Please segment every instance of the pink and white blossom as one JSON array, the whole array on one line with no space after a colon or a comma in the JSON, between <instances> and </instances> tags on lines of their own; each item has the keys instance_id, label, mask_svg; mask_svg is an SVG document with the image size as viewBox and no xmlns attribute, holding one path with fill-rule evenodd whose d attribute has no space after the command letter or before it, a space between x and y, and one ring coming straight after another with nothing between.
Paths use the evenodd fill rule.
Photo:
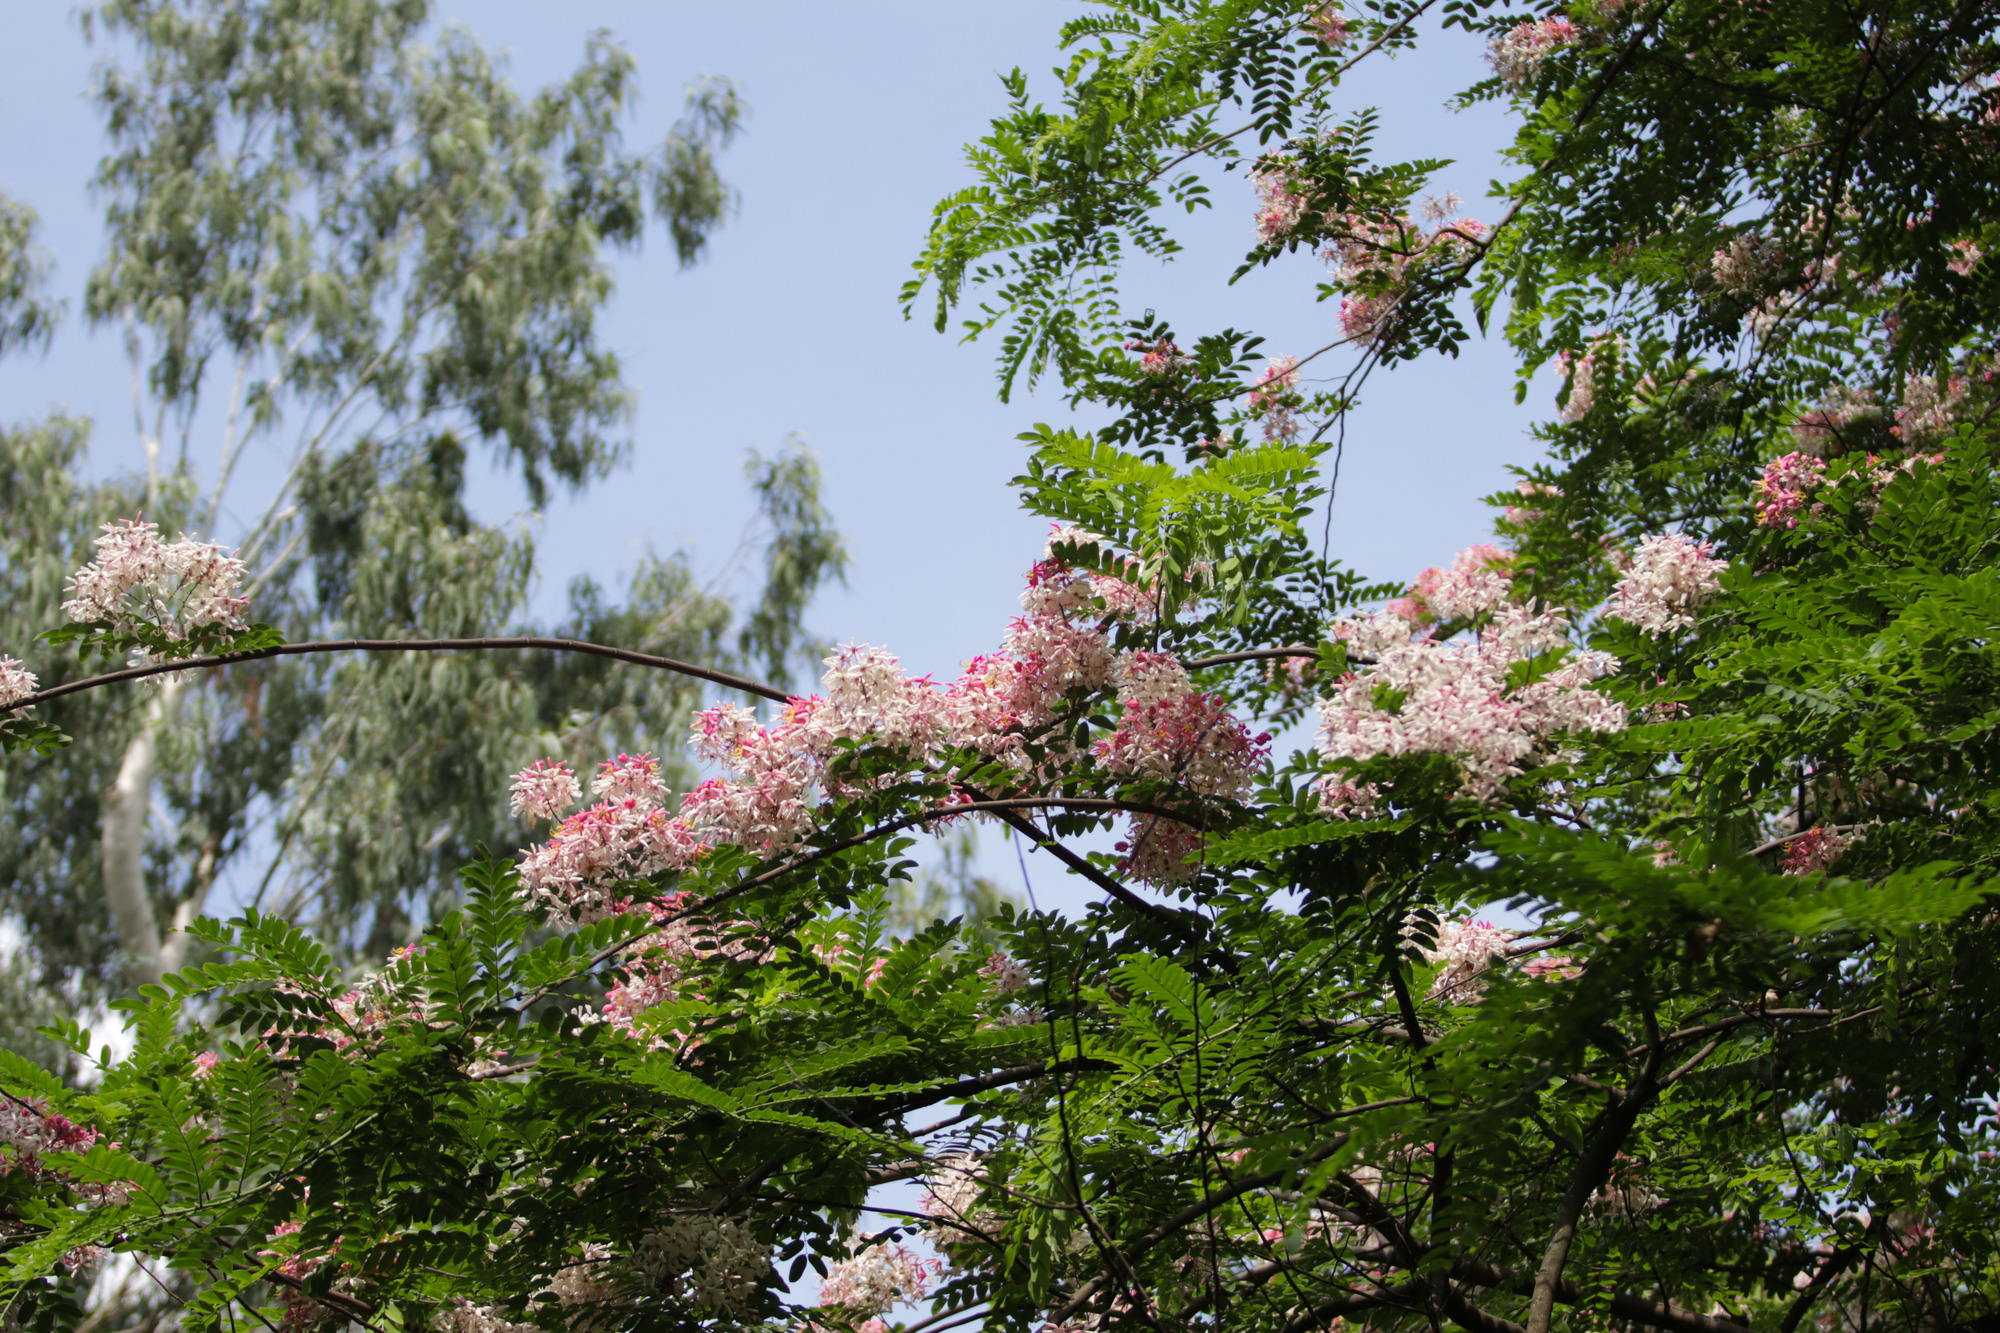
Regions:
<instances>
[{"instance_id":1,"label":"pink and white blossom","mask_svg":"<svg viewBox=\"0 0 2000 1333\"><path fill-rule=\"evenodd\" d=\"M1425 959L1441 969L1434 977L1429 993L1430 998L1462 1003L1477 1001L1485 991L1483 975L1497 959L1504 958L1506 948L1514 938L1513 933L1494 927L1487 921L1442 922L1431 945L1418 945Z\"/></svg>"},{"instance_id":2,"label":"pink and white blossom","mask_svg":"<svg viewBox=\"0 0 2000 1333\"><path fill-rule=\"evenodd\" d=\"M26 710L10 707L37 692L38 686L37 677L18 660L8 656L0 655L0 710L16 716Z\"/></svg>"},{"instance_id":3,"label":"pink and white blossom","mask_svg":"<svg viewBox=\"0 0 2000 1333\"><path fill-rule=\"evenodd\" d=\"M1345 16L1337 0L1330 0L1312 13L1303 26L1330 50L1339 50L1353 35L1352 21Z\"/></svg>"},{"instance_id":4,"label":"pink and white blossom","mask_svg":"<svg viewBox=\"0 0 2000 1333\"><path fill-rule=\"evenodd\" d=\"M993 983L996 994L1004 995L1019 991L1031 983L1032 978L1027 968L1003 952L994 952L978 971L987 978Z\"/></svg>"},{"instance_id":5,"label":"pink and white blossom","mask_svg":"<svg viewBox=\"0 0 2000 1333\"><path fill-rule=\"evenodd\" d=\"M899 1305L911 1304L926 1297L930 1282L942 1266L934 1260L922 1260L901 1244L885 1243L861 1247L851 1258L830 1265L820 1289L820 1305L840 1307L858 1314L882 1314Z\"/></svg>"},{"instance_id":6,"label":"pink and white blossom","mask_svg":"<svg viewBox=\"0 0 2000 1333\"><path fill-rule=\"evenodd\" d=\"M509 811L514 817L534 821L553 819L574 806L581 794L580 784L567 764L545 758L537 760L513 776Z\"/></svg>"},{"instance_id":7,"label":"pink and white blossom","mask_svg":"<svg viewBox=\"0 0 2000 1333\"><path fill-rule=\"evenodd\" d=\"M1753 511L1760 526L1796 528L1798 514L1806 505L1810 492L1824 482L1826 465L1817 458L1795 451L1768 464L1763 475L1753 489Z\"/></svg>"},{"instance_id":8,"label":"pink and white blossom","mask_svg":"<svg viewBox=\"0 0 2000 1333\"><path fill-rule=\"evenodd\" d=\"M1291 167L1281 162L1260 164L1250 170L1248 178L1258 197L1258 206L1255 216L1255 227L1260 243L1271 244L1283 240L1297 225L1304 213L1307 199L1296 187Z\"/></svg>"},{"instance_id":9,"label":"pink and white blossom","mask_svg":"<svg viewBox=\"0 0 2000 1333\"><path fill-rule=\"evenodd\" d=\"M1654 636L1694 626L1697 611L1720 591L1720 576L1729 563L1713 557L1713 543L1697 542L1682 534L1653 534L1641 540L1620 580L1606 613Z\"/></svg>"},{"instance_id":10,"label":"pink and white blossom","mask_svg":"<svg viewBox=\"0 0 2000 1333\"><path fill-rule=\"evenodd\" d=\"M1296 415L1299 362L1294 357L1281 356L1272 358L1258 376L1246 401L1249 410L1262 418L1264 434L1268 440L1288 442L1296 437L1300 428Z\"/></svg>"},{"instance_id":11,"label":"pink and white blossom","mask_svg":"<svg viewBox=\"0 0 2000 1333\"><path fill-rule=\"evenodd\" d=\"M1626 725L1624 707L1589 685L1617 668L1608 654L1572 649L1562 614L1513 604L1503 551L1476 546L1461 554L1449 570L1429 570L1409 597L1381 612L1334 622L1334 633L1363 664L1321 701L1320 753L1334 764L1418 754L1451 756L1463 776L1460 797L1491 801L1505 781L1546 756L1556 738L1569 734L1616 731ZM1378 788L1337 775L1321 783L1321 803L1329 813L1345 814L1359 799L1374 807L1382 796ZM1560 654L1555 666L1522 685L1510 681L1516 663ZM1440 641L1431 631L1434 622L1478 624L1474 635Z\"/></svg>"},{"instance_id":12,"label":"pink and white blossom","mask_svg":"<svg viewBox=\"0 0 2000 1333\"><path fill-rule=\"evenodd\" d=\"M1781 872L1788 875L1800 876L1822 872L1831 868L1853 843L1855 839L1832 828L1823 826L1810 829L1792 838L1785 845Z\"/></svg>"},{"instance_id":13,"label":"pink and white blossom","mask_svg":"<svg viewBox=\"0 0 2000 1333\"><path fill-rule=\"evenodd\" d=\"M1550 55L1575 43L1578 35L1572 21L1563 17L1554 17L1520 24L1491 40L1486 55L1489 64L1503 82L1519 90L1531 85L1538 76L1543 64Z\"/></svg>"},{"instance_id":14,"label":"pink and white blossom","mask_svg":"<svg viewBox=\"0 0 2000 1333\"><path fill-rule=\"evenodd\" d=\"M108 622L115 631L132 634L142 626L153 626L173 639L184 639L194 629L216 624L229 629L244 629L247 600L239 592L245 566L220 546L183 535L173 543L163 542L155 524L133 519L105 525L95 543L96 556L71 576L66 589L71 595L62 608L69 620L80 623Z\"/></svg>"}]
</instances>

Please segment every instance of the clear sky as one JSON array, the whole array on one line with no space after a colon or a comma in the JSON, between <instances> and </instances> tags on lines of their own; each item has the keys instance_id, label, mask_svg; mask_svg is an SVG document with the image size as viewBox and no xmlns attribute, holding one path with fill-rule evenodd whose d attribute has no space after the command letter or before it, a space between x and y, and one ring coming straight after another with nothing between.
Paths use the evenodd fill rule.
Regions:
<instances>
[{"instance_id":1,"label":"clear sky","mask_svg":"<svg viewBox=\"0 0 2000 1333\"><path fill-rule=\"evenodd\" d=\"M1047 86L1058 24L1082 7L1050 0L763 4L752 7L604 0L442 0L440 15L510 53L516 84L536 87L569 71L593 29L609 30L636 55L644 97L634 141L655 139L678 114L682 85L697 73L735 78L754 109L747 133L722 161L743 208L697 269L680 272L664 236L621 265L606 332L637 395L632 468L541 515L540 615L557 615L567 581L583 571L614 587L644 548L691 551L699 569L722 564L750 515L741 469L746 449L773 450L796 431L821 455L832 508L854 554L849 587L821 597L809 620L823 636L889 645L915 671L949 679L963 659L996 646L1047 525L1021 512L1006 484L1024 460L1018 432L1067 413L1053 393L997 402L990 344L964 345L900 314L896 299L938 197L970 181L960 151L1004 105L996 74L1019 64ZM1505 347L1487 340L1455 362L1435 358L1375 376L1350 428L1332 526L1333 553L1373 578L1406 577L1488 534L1490 515L1476 497L1508 484L1504 466L1533 456L1526 426L1551 410L1549 383L1516 408ZM87 90L94 53L63 0L12 0L0 56L0 190L36 206L71 310L101 245L100 214L86 187L104 141ZM1217 209L1186 224L1190 253L1169 268L1137 265L1124 282L1130 309L1155 308L1185 336L1229 325L1266 334L1269 353L1302 352L1331 341L1336 311L1313 301L1319 266L1305 258L1223 285L1251 241L1252 193L1235 175L1217 185ZM1459 158L1435 180L1490 222L1498 208L1483 197L1510 129L1493 107L1452 114L1444 99L1484 74L1472 39L1455 33L1345 85L1352 105L1382 107L1384 153ZM48 358L0 364L0 415L15 421L60 406L97 417L92 468L108 472L140 464L117 329L87 330L73 314ZM517 513L525 501L497 477L477 491L487 518ZM989 835L986 862L998 872L999 840Z\"/></svg>"}]
</instances>

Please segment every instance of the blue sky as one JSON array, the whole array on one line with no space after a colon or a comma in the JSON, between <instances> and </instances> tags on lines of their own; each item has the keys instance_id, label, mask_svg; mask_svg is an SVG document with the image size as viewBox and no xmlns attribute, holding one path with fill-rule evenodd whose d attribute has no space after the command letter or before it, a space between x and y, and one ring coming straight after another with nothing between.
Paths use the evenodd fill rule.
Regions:
<instances>
[{"instance_id":1,"label":"blue sky","mask_svg":"<svg viewBox=\"0 0 2000 1333\"><path fill-rule=\"evenodd\" d=\"M540 614L555 615L570 577L587 572L614 587L644 549L687 550L707 570L725 562L750 514L741 470L746 449L773 450L796 431L821 455L829 502L854 554L849 587L821 597L809 619L824 636L889 645L914 671L949 678L963 659L996 646L1047 524L1022 512L1007 485L1025 457L1016 435L1037 421L1064 422L1067 409L1049 392L998 403L991 345L966 345L902 317L896 300L938 197L970 181L960 150L1004 104L996 74L1019 64L1047 85L1058 25L1081 6L1045 1L730 6L573 0L566 4L445 0L439 14L509 52L517 84L539 86L572 68L592 30L607 29L636 55L644 97L634 140L656 138L678 114L682 85L698 73L735 78L754 109L747 134L723 159L743 207L697 269L681 272L663 236L622 264L606 332L637 395L631 470L535 517L541 552ZM1332 551L1371 577L1406 577L1488 534L1489 514L1476 498L1508 483L1504 465L1533 456L1527 426L1551 410L1549 384L1516 408L1506 348L1487 340L1455 362L1434 358L1375 376L1350 427L1332 523ZM16 0L0 55L0 190L36 206L72 312L102 236L86 180L102 150L101 125L85 94L93 59L68 4ZM1251 240L1251 191L1234 175L1217 185L1217 208L1184 226L1189 253L1172 266L1136 265L1123 284L1130 309L1155 308L1185 335L1231 325L1265 334L1269 353L1302 352L1331 340L1335 309L1313 302L1319 266L1303 258L1224 285ZM1383 108L1383 152L1459 158L1435 180L1490 221L1498 209L1483 197L1510 127L1492 106L1455 115L1444 99L1485 72L1472 39L1454 33L1346 84L1351 105ZM118 331L86 329L73 314L48 358L0 364L0 413L17 420L60 406L96 417L92 469L107 472L139 466ZM476 492L487 518L518 514L524 502L511 484L492 476ZM997 837L982 860L999 871Z\"/></svg>"}]
</instances>

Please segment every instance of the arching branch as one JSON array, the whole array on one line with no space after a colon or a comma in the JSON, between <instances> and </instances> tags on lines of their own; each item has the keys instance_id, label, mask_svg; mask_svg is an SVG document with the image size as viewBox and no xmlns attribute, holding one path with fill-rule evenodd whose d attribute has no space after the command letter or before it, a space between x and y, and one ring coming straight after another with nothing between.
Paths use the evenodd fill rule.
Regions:
<instances>
[{"instance_id":1,"label":"arching branch","mask_svg":"<svg viewBox=\"0 0 2000 1333\"><path fill-rule=\"evenodd\" d=\"M772 687L727 673L666 657L577 640L538 636L436 639L360 639L301 642L248 651L152 663L109 672L41 690L12 704L10 712L101 686L182 671L196 670L281 657L353 651L368 652L421 652L535 649L581 654L670 671L780 703L789 702L791 696Z\"/></svg>"}]
</instances>

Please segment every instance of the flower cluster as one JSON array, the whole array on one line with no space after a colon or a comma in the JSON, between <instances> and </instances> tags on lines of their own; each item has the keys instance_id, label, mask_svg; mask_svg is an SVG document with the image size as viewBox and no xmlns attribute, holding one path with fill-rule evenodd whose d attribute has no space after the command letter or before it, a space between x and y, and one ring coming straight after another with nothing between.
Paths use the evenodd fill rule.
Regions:
<instances>
[{"instance_id":1,"label":"flower cluster","mask_svg":"<svg viewBox=\"0 0 2000 1333\"><path fill-rule=\"evenodd\" d=\"M538 821L550 819L573 806L580 797L581 789L573 773L566 764L542 758L514 776L511 789L510 812L516 818Z\"/></svg>"},{"instance_id":2,"label":"flower cluster","mask_svg":"<svg viewBox=\"0 0 2000 1333\"><path fill-rule=\"evenodd\" d=\"M37 677L26 669L20 661L8 656L0 655L0 711L17 717L26 710L9 707L36 693L38 687Z\"/></svg>"},{"instance_id":3,"label":"flower cluster","mask_svg":"<svg viewBox=\"0 0 2000 1333\"><path fill-rule=\"evenodd\" d=\"M1308 197L1296 186L1293 170L1281 161L1254 166L1247 177L1258 197L1258 206L1254 218L1256 232L1260 242L1268 245L1281 241L1292 232L1305 212Z\"/></svg>"},{"instance_id":4,"label":"flower cluster","mask_svg":"<svg viewBox=\"0 0 2000 1333\"><path fill-rule=\"evenodd\" d=\"M1023 989L1031 983L1032 978L1027 968L1003 952L994 952L978 971L993 982L997 994L1006 995Z\"/></svg>"},{"instance_id":5,"label":"flower cluster","mask_svg":"<svg viewBox=\"0 0 2000 1333\"><path fill-rule=\"evenodd\" d=\"M0 1176L20 1172L33 1179L61 1180L86 1202L113 1204L124 1203L133 1187L127 1182L97 1183L72 1180L67 1160L87 1152L102 1137L91 1127L76 1124L60 1114L49 1111L41 1099L8 1099L0 1104Z\"/></svg>"},{"instance_id":6,"label":"flower cluster","mask_svg":"<svg viewBox=\"0 0 2000 1333\"><path fill-rule=\"evenodd\" d=\"M1559 404L1559 419L1566 424L1574 424L1588 415L1595 406L1595 379L1600 364L1608 355L1609 341L1600 341L1579 355L1563 352L1558 355L1559 369L1567 383L1567 393Z\"/></svg>"},{"instance_id":7,"label":"flower cluster","mask_svg":"<svg viewBox=\"0 0 2000 1333\"><path fill-rule=\"evenodd\" d=\"M1824 481L1826 468L1823 462L1804 453L1795 451L1769 463L1753 490L1753 511L1759 524L1770 527L1796 528L1798 512L1805 507L1811 491Z\"/></svg>"},{"instance_id":8,"label":"flower cluster","mask_svg":"<svg viewBox=\"0 0 2000 1333\"><path fill-rule=\"evenodd\" d=\"M1726 290L1737 293L1746 293L1758 289L1783 262L1785 255L1783 247L1771 240L1753 233L1745 233L1732 238L1727 245L1714 251L1711 262L1711 272L1718 285Z\"/></svg>"},{"instance_id":9,"label":"flower cluster","mask_svg":"<svg viewBox=\"0 0 2000 1333\"><path fill-rule=\"evenodd\" d=\"M1558 487L1530 481L1522 481L1516 485L1516 492L1521 498L1520 503L1507 505L1503 510L1505 520L1512 524L1521 525L1540 521L1546 515L1543 502L1561 500L1564 492Z\"/></svg>"},{"instance_id":10,"label":"flower cluster","mask_svg":"<svg viewBox=\"0 0 2000 1333\"><path fill-rule=\"evenodd\" d=\"M1454 1002L1476 1002L1484 993L1484 975L1496 959L1504 958L1506 949L1514 937L1512 933L1495 927L1484 921L1441 923L1431 944L1417 943L1418 950L1428 962L1439 967L1429 991L1430 998Z\"/></svg>"},{"instance_id":11,"label":"flower cluster","mask_svg":"<svg viewBox=\"0 0 2000 1333\"><path fill-rule=\"evenodd\" d=\"M1295 412L1297 404L1298 362L1293 356L1273 357L1258 376L1245 402L1251 413L1261 417L1265 437L1270 440L1287 442L1297 437L1299 426Z\"/></svg>"},{"instance_id":12,"label":"flower cluster","mask_svg":"<svg viewBox=\"0 0 2000 1333\"><path fill-rule=\"evenodd\" d=\"M230 629L244 629L247 599L238 594L245 566L220 546L183 535L174 543L163 542L154 524L134 519L105 525L95 542L96 556L69 580L63 612L77 623L109 622L115 632L134 633L154 627L173 640L185 639L192 630L214 624Z\"/></svg>"},{"instance_id":13,"label":"flower cluster","mask_svg":"<svg viewBox=\"0 0 2000 1333\"><path fill-rule=\"evenodd\" d=\"M936 1260L923 1260L898 1243L867 1244L850 1258L831 1265L820 1289L820 1305L842 1308L857 1314L879 1315L900 1304L913 1303L926 1297L930 1281L942 1267Z\"/></svg>"},{"instance_id":14,"label":"flower cluster","mask_svg":"<svg viewBox=\"0 0 2000 1333\"><path fill-rule=\"evenodd\" d=\"M1344 337L1358 345L1380 347L1390 336L1393 313L1414 282L1424 273L1465 261L1486 232L1484 224L1469 218L1450 216L1460 201L1450 194L1426 205L1431 229L1406 216L1348 214L1328 221L1331 236L1321 248L1320 257L1329 264L1334 280L1350 291L1342 303L1340 315Z\"/></svg>"},{"instance_id":15,"label":"flower cluster","mask_svg":"<svg viewBox=\"0 0 2000 1333\"><path fill-rule=\"evenodd\" d=\"M1341 6L1336 0L1328 0L1313 12L1303 26L1330 50L1339 50L1353 35L1352 22L1342 13Z\"/></svg>"},{"instance_id":16,"label":"flower cluster","mask_svg":"<svg viewBox=\"0 0 2000 1333\"><path fill-rule=\"evenodd\" d=\"M679 1279L686 1278L696 1304L727 1314L742 1314L772 1271L769 1246L758 1241L744 1222L704 1213L674 1217L664 1226L642 1237L633 1253L632 1264L656 1290L669 1291L680 1287Z\"/></svg>"},{"instance_id":17,"label":"flower cluster","mask_svg":"<svg viewBox=\"0 0 2000 1333\"><path fill-rule=\"evenodd\" d=\"M1649 634L1657 635L1694 626L1696 610L1720 590L1720 575L1729 562L1713 558L1713 543L1697 542L1680 534L1660 534L1642 538L1622 576L1606 614L1634 625Z\"/></svg>"},{"instance_id":18,"label":"flower cluster","mask_svg":"<svg viewBox=\"0 0 2000 1333\"><path fill-rule=\"evenodd\" d=\"M1119 668L1106 629L1114 620L1144 621L1152 612L1151 594L1131 581L1076 569L1054 554L1058 548L1101 545L1100 539L1077 528L1060 528L1033 569L1001 651L972 660L949 687L906 675L895 657L879 647L849 644L826 658L821 695L792 699L768 727L747 707L720 703L696 715L692 739L700 757L729 771L697 786L669 816L657 763L649 757L621 755L602 767L591 787L599 802L562 820L546 841L523 854L521 880L533 899L560 921L590 921L618 909L623 884L693 867L715 845L735 845L765 856L787 854L811 832L820 800L860 794L870 782L851 775L844 758L855 747L877 747L925 765L962 746L1010 764L1031 787L1043 778L1025 747L1068 708L1071 695L1108 687ZM1106 772L1180 784L1210 798L1240 799L1263 752L1217 698L1196 692L1172 659L1148 654L1120 671L1121 724L1095 751ZM543 759L514 776L513 809L522 818L555 819L581 795L576 776L563 764ZM1133 860L1169 883L1188 877L1183 858L1200 845L1200 834L1179 828L1140 832L1155 856ZM676 984L676 976L628 974L605 1018L623 1025ZM1048 764L1077 759L1059 733L1039 736Z\"/></svg>"},{"instance_id":19,"label":"flower cluster","mask_svg":"<svg viewBox=\"0 0 2000 1333\"><path fill-rule=\"evenodd\" d=\"M1792 838L1785 845L1781 873L1797 876L1812 874L1827 870L1837 862L1854 840L1834 829L1822 826L1810 829Z\"/></svg>"},{"instance_id":20,"label":"flower cluster","mask_svg":"<svg viewBox=\"0 0 2000 1333\"><path fill-rule=\"evenodd\" d=\"M436 1333L536 1333L536 1326L531 1324L519 1324L508 1321L496 1314L491 1307L474 1305L460 1297L454 1297L442 1305L433 1315L431 1323Z\"/></svg>"},{"instance_id":21,"label":"flower cluster","mask_svg":"<svg viewBox=\"0 0 2000 1333\"><path fill-rule=\"evenodd\" d=\"M1883 414L1871 390L1840 387L1831 392L1819 406L1802 413L1790 426L1802 453L1821 459L1853 445L1863 436L1866 427L1880 423Z\"/></svg>"},{"instance_id":22,"label":"flower cluster","mask_svg":"<svg viewBox=\"0 0 2000 1333\"><path fill-rule=\"evenodd\" d=\"M1913 374L1906 377L1902 406L1897 410L1891 432L1909 446L1921 443L1947 431L1955 422L1969 388L1968 381L1953 376L1942 386L1931 376Z\"/></svg>"},{"instance_id":23,"label":"flower cluster","mask_svg":"<svg viewBox=\"0 0 2000 1333\"><path fill-rule=\"evenodd\" d=\"M1158 377L1170 375L1185 365L1189 359L1171 339L1163 337L1154 342L1133 340L1123 343L1123 350L1139 354L1139 370L1144 375Z\"/></svg>"},{"instance_id":24,"label":"flower cluster","mask_svg":"<svg viewBox=\"0 0 2000 1333\"><path fill-rule=\"evenodd\" d=\"M1491 40L1485 57L1503 83L1518 89L1527 87L1535 81L1545 60L1552 54L1575 43L1577 36L1576 28L1569 19L1560 16L1520 24Z\"/></svg>"},{"instance_id":25,"label":"flower cluster","mask_svg":"<svg viewBox=\"0 0 2000 1333\"><path fill-rule=\"evenodd\" d=\"M1476 547L1462 554L1449 571L1427 571L1422 585L1383 612L1336 621L1334 631L1363 664L1321 702L1320 751L1325 760L1344 767L1382 757L1428 754L1449 755L1463 775L1458 795L1480 801L1493 799L1504 781L1544 755L1550 739L1563 734L1616 731L1626 724L1623 705L1588 687L1618 665L1607 653L1571 650L1565 617L1511 602L1512 583L1493 548ZM1321 783L1321 807L1341 817L1370 809L1381 796L1376 783L1356 784L1336 774ZM1472 636L1438 639L1433 626L1470 623ZM1537 664L1523 684L1515 679L1522 663Z\"/></svg>"}]
</instances>

